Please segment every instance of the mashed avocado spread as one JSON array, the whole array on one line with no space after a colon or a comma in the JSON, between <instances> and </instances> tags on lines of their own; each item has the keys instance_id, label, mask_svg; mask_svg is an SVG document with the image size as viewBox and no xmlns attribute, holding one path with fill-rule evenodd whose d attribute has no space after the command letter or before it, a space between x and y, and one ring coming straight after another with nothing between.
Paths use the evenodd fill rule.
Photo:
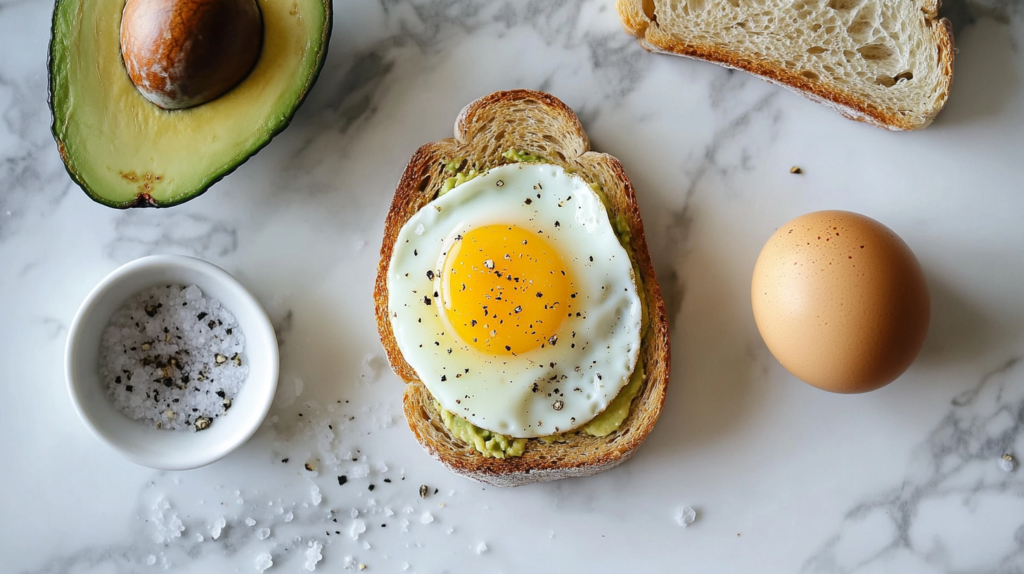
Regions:
<instances>
[{"instance_id":1,"label":"mashed avocado spread","mask_svg":"<svg viewBox=\"0 0 1024 574\"><path fill-rule=\"evenodd\" d=\"M509 457L522 456L528 439L511 437L483 429L442 408L438 402L434 401L435 408L440 412L444 425L455 436L473 446L479 452L485 456L502 459ZM644 366L638 363L627 383L604 411L579 430L595 437L603 437L616 431L628 415L631 404L641 388L644 377ZM568 433L539 438L547 444L564 440Z\"/></svg>"},{"instance_id":2,"label":"mashed avocado spread","mask_svg":"<svg viewBox=\"0 0 1024 574\"><path fill-rule=\"evenodd\" d=\"M483 429L446 410L435 399L434 406L440 412L443 424L456 437L471 445L484 456L502 459L522 455L529 439L512 437ZM595 437L603 437L615 432L627 418L633 400L639 392L643 382L645 373L643 365L639 359L628 382L605 409L579 430ZM611 219L617 236L633 263L634 275L642 308L642 320L641 333L646 333L648 321L646 300L640 281L640 275L631 246L631 234L625 217L617 216ZM487 172L463 165L465 158L456 158L445 164L445 172L452 174L445 182L438 195L443 195L452 189ZM511 163L546 162L546 158L521 150L510 149L501 155ZM538 438L547 444L564 440L570 433ZM607 207L607 200L599 183L589 183L590 187L599 195Z\"/></svg>"}]
</instances>

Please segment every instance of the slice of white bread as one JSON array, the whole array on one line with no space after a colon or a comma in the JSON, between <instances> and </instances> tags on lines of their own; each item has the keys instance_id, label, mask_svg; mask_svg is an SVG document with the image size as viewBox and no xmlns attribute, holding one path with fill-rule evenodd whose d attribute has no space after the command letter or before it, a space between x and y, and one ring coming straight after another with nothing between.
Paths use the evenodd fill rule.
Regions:
<instances>
[{"instance_id":1,"label":"slice of white bread","mask_svg":"<svg viewBox=\"0 0 1024 574\"><path fill-rule=\"evenodd\" d=\"M495 93L468 104L455 122L455 137L424 145L412 157L398 185L387 217L374 295L377 326L383 346L394 372L407 383L403 399L404 413L414 435L425 451L455 473L495 486L513 486L595 474L618 465L632 456L650 433L663 407L669 374L669 341L666 311L651 262L634 191L618 160L609 155L589 151L589 142L575 113L557 98L539 91L516 90ZM502 459L485 457L468 444L452 435L443 423L433 399L397 346L388 315L387 273L398 232L411 216L437 196L451 174L445 171L445 164L464 157L463 166L481 170L509 163L502 154L511 149L536 154L601 186L612 221L621 220L628 228L628 248L639 272L647 319L638 360L644 367L645 379L620 429L602 438L580 432L567 434L558 442L547 444L537 439L530 440L522 456Z\"/></svg>"},{"instance_id":2,"label":"slice of white bread","mask_svg":"<svg viewBox=\"0 0 1024 574\"><path fill-rule=\"evenodd\" d=\"M927 127L944 106L951 87L954 55L951 23L938 17L939 0L617 0L617 10L625 28L648 51L681 55L751 72L769 81L791 89L812 100L829 105L847 117L892 130L912 130Z\"/></svg>"}]
</instances>

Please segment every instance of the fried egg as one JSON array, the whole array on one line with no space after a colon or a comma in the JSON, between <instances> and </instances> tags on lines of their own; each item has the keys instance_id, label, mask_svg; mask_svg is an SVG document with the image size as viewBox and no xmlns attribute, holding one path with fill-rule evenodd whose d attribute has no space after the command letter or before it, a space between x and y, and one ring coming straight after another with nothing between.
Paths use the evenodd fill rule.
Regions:
<instances>
[{"instance_id":1,"label":"fried egg","mask_svg":"<svg viewBox=\"0 0 1024 574\"><path fill-rule=\"evenodd\" d=\"M600 197L584 180L550 164L513 164L495 168L455 188L426 205L406 222L398 234L388 273L388 311L398 348L441 407L484 429L517 437L536 437L565 432L584 425L605 409L627 382L636 364L640 346L642 307L631 262L616 235Z\"/></svg>"}]
</instances>

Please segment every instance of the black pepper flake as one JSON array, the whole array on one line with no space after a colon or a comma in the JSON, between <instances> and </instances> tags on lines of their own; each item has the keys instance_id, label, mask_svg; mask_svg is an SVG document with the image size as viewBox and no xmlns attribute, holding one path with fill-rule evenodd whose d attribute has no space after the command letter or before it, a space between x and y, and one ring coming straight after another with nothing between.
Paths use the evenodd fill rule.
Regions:
<instances>
[{"instance_id":1,"label":"black pepper flake","mask_svg":"<svg viewBox=\"0 0 1024 574\"><path fill-rule=\"evenodd\" d=\"M553 335L548 339L548 343L553 346L556 345L558 339L557 335Z\"/></svg>"},{"instance_id":2,"label":"black pepper flake","mask_svg":"<svg viewBox=\"0 0 1024 574\"><path fill-rule=\"evenodd\" d=\"M208 315L206 312L202 312L197 315L197 320L202 320Z\"/></svg>"},{"instance_id":3,"label":"black pepper flake","mask_svg":"<svg viewBox=\"0 0 1024 574\"><path fill-rule=\"evenodd\" d=\"M386 483L391 483L391 479L389 478L385 478L384 481Z\"/></svg>"},{"instance_id":4,"label":"black pepper flake","mask_svg":"<svg viewBox=\"0 0 1024 574\"><path fill-rule=\"evenodd\" d=\"M157 311L157 307L152 305L148 305L143 309L145 309L145 313L150 317L154 317Z\"/></svg>"},{"instance_id":5,"label":"black pepper flake","mask_svg":"<svg viewBox=\"0 0 1024 574\"><path fill-rule=\"evenodd\" d=\"M339 485L345 485L348 480L346 475L339 475L337 478Z\"/></svg>"},{"instance_id":6,"label":"black pepper flake","mask_svg":"<svg viewBox=\"0 0 1024 574\"><path fill-rule=\"evenodd\" d=\"M374 484L370 484L368 487L368 488L369 491L373 491L375 489L375 485Z\"/></svg>"},{"instance_id":7,"label":"black pepper flake","mask_svg":"<svg viewBox=\"0 0 1024 574\"><path fill-rule=\"evenodd\" d=\"M424 296L424 303L427 305L431 305L432 302L429 296Z\"/></svg>"},{"instance_id":8,"label":"black pepper flake","mask_svg":"<svg viewBox=\"0 0 1024 574\"><path fill-rule=\"evenodd\" d=\"M594 260L593 256L589 256L589 261L591 262L595 261Z\"/></svg>"},{"instance_id":9,"label":"black pepper flake","mask_svg":"<svg viewBox=\"0 0 1024 574\"><path fill-rule=\"evenodd\" d=\"M499 180L496 182L496 186L499 187L503 187L504 183L503 180Z\"/></svg>"},{"instance_id":10,"label":"black pepper flake","mask_svg":"<svg viewBox=\"0 0 1024 574\"><path fill-rule=\"evenodd\" d=\"M315 470L313 466L308 462L304 464L304 468L308 471L312 472Z\"/></svg>"},{"instance_id":11,"label":"black pepper flake","mask_svg":"<svg viewBox=\"0 0 1024 574\"><path fill-rule=\"evenodd\" d=\"M434 273L432 270L428 270L426 273L426 275L429 280L433 280L434 278Z\"/></svg>"},{"instance_id":12,"label":"black pepper flake","mask_svg":"<svg viewBox=\"0 0 1024 574\"><path fill-rule=\"evenodd\" d=\"M441 377L441 381L444 382L447 380L446 375L442 375Z\"/></svg>"},{"instance_id":13,"label":"black pepper flake","mask_svg":"<svg viewBox=\"0 0 1024 574\"><path fill-rule=\"evenodd\" d=\"M421 485L419 488L419 494L423 499L427 498L429 491L429 489L427 485Z\"/></svg>"},{"instance_id":14,"label":"black pepper flake","mask_svg":"<svg viewBox=\"0 0 1024 574\"><path fill-rule=\"evenodd\" d=\"M528 205L532 204L532 200L531 198L527 198L525 201L525 204Z\"/></svg>"},{"instance_id":15,"label":"black pepper flake","mask_svg":"<svg viewBox=\"0 0 1024 574\"><path fill-rule=\"evenodd\" d=\"M289 458L284 458L280 461L283 463L287 463L289 462Z\"/></svg>"}]
</instances>

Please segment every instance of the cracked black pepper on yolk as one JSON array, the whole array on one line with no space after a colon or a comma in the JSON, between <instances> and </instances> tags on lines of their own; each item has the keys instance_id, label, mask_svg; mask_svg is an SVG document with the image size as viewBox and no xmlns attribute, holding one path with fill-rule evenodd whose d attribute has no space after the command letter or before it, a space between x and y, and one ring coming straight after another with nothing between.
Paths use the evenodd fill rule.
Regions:
<instances>
[{"instance_id":1,"label":"cracked black pepper on yolk","mask_svg":"<svg viewBox=\"0 0 1024 574\"><path fill-rule=\"evenodd\" d=\"M468 231L447 253L441 278L441 309L446 321L462 340L472 348L490 355L518 354L549 345L556 336L559 326L573 308L574 278L556 249L537 232L510 225L487 225Z\"/></svg>"}]
</instances>

